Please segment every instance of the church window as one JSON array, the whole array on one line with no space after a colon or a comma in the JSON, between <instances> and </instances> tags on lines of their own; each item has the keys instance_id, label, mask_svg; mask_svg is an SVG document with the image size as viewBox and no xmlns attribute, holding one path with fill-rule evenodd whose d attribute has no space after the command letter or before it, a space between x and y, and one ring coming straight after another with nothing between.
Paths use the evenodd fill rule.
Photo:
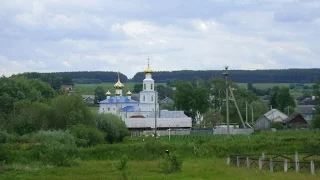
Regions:
<instances>
[{"instance_id":1,"label":"church window","mask_svg":"<svg viewBox=\"0 0 320 180\"><path fill-rule=\"evenodd\" d=\"M144 84L144 90L146 90L146 84Z\"/></svg>"},{"instance_id":2,"label":"church window","mask_svg":"<svg viewBox=\"0 0 320 180\"><path fill-rule=\"evenodd\" d=\"M145 96L143 96L143 101L145 101Z\"/></svg>"},{"instance_id":3,"label":"church window","mask_svg":"<svg viewBox=\"0 0 320 180\"><path fill-rule=\"evenodd\" d=\"M108 111L110 111L110 108L108 108Z\"/></svg>"},{"instance_id":4,"label":"church window","mask_svg":"<svg viewBox=\"0 0 320 180\"><path fill-rule=\"evenodd\" d=\"M151 84L151 91L153 88L153 84Z\"/></svg>"},{"instance_id":5,"label":"church window","mask_svg":"<svg viewBox=\"0 0 320 180\"><path fill-rule=\"evenodd\" d=\"M153 101L153 94L151 97L151 101Z\"/></svg>"}]
</instances>

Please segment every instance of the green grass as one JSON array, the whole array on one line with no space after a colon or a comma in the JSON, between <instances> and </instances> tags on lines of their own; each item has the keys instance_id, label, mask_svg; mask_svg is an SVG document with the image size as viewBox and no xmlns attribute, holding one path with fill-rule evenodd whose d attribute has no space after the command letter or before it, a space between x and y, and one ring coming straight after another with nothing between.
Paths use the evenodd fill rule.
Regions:
<instances>
[{"instance_id":1,"label":"green grass","mask_svg":"<svg viewBox=\"0 0 320 180\"><path fill-rule=\"evenodd\" d=\"M271 88L275 86L284 87L289 87L290 84L292 84L292 83L257 83L253 83L253 86L258 89L266 89ZM240 86L238 87L245 88L246 88L247 84L248 83L236 83ZM306 85L310 87L314 84L312 83L306 83L303 85ZM294 84L295 84L294 82L293 85Z\"/></svg>"},{"instance_id":2,"label":"green grass","mask_svg":"<svg viewBox=\"0 0 320 180\"><path fill-rule=\"evenodd\" d=\"M129 159L129 179L236 179L259 179L263 180L276 179L317 179L308 172L300 173L295 173L292 169L289 173L278 172L272 173L266 170L250 169L244 167L238 168L226 165L226 155L231 154L257 154L266 153L266 158L270 154L277 153L292 154L296 151L300 152L307 151L319 151L320 131L295 131L293 132L267 132L248 135L234 135L229 138L224 135L194 135L172 136L170 142L167 136L161 136L154 144L154 138L150 137L127 137L124 142L120 143L99 145L94 147L86 148L79 148L79 164L71 167L62 167L42 166L32 159L33 150L29 148L21 148L27 144L9 144L8 146L13 155L13 164L7 166L12 170L2 171L0 165L0 179L31 179L46 179L50 180L61 179L121 179L121 173L117 170L116 166L123 155L127 155ZM173 153L179 154L183 161L182 172L171 174L164 174L157 164L167 148ZM316 171L320 174L320 168Z\"/></svg>"},{"instance_id":3,"label":"green grass","mask_svg":"<svg viewBox=\"0 0 320 180\"><path fill-rule=\"evenodd\" d=\"M88 107L91 112L95 114L98 113L99 107L97 106L90 106Z\"/></svg>"},{"instance_id":4,"label":"green grass","mask_svg":"<svg viewBox=\"0 0 320 180\"><path fill-rule=\"evenodd\" d=\"M98 86L102 86L105 90L106 92L109 89L111 93L115 94L114 93L114 87L113 87L115 83L102 83L100 84L76 84L74 85L74 89L78 92L83 95L94 95L94 91ZM135 83L124 83L124 88L123 93L126 93L128 90L133 91ZM156 87L158 85L167 85L164 83L155 83Z\"/></svg>"},{"instance_id":5,"label":"green grass","mask_svg":"<svg viewBox=\"0 0 320 180\"><path fill-rule=\"evenodd\" d=\"M282 172L269 172L265 170L261 171L257 169L248 169L245 167L238 168L233 166L228 166L226 163L226 159L220 158L209 158L204 159L196 159L184 160L181 173L164 174L158 166L158 160L148 161L133 161L129 162L129 171L127 174L128 179L152 179L156 180L177 179L177 180L184 179L184 180L191 179L212 179L235 180L239 180L243 179L254 180L287 179L294 180L307 179L311 180L319 178L317 176L313 176L308 173ZM71 180L69 179L78 180L84 180L91 179L89 180L112 179L121 179L121 173L117 170L116 165L119 161L83 161L77 166L68 168L48 167L41 168L39 169L32 167L4 172L0 173L0 179L11 180Z\"/></svg>"}]
</instances>

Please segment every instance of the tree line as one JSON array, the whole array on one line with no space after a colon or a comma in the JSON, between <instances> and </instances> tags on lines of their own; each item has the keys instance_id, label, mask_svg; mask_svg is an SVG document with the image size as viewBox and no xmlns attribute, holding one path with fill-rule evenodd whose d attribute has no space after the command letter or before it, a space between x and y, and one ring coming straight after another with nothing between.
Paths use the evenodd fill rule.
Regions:
<instances>
[{"instance_id":1,"label":"tree line","mask_svg":"<svg viewBox=\"0 0 320 180\"><path fill-rule=\"evenodd\" d=\"M229 70L229 76L234 82L239 83L314 83L320 80L320 69L281 69L277 70ZM156 82L163 83L171 83L167 80L172 80L191 81L195 78L198 78L207 81L212 78L218 78L223 77L223 70L209 70L205 71L201 70L200 71L186 70L179 71L162 71L153 73L153 78ZM130 80L133 82L141 82L144 78L144 72L139 72Z\"/></svg>"}]
</instances>

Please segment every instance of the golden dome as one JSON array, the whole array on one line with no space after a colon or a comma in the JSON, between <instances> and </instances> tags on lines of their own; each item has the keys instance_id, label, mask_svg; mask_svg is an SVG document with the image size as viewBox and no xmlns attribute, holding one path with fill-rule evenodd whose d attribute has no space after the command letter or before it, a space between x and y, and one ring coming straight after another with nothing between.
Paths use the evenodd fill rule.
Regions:
<instances>
[{"instance_id":1,"label":"golden dome","mask_svg":"<svg viewBox=\"0 0 320 180\"><path fill-rule=\"evenodd\" d=\"M130 90L126 93L127 96L131 96L132 94Z\"/></svg>"},{"instance_id":2,"label":"golden dome","mask_svg":"<svg viewBox=\"0 0 320 180\"><path fill-rule=\"evenodd\" d=\"M118 74L118 80L116 84L114 84L114 88L117 89L123 89L124 87L124 85L120 82L119 71Z\"/></svg>"},{"instance_id":3,"label":"golden dome","mask_svg":"<svg viewBox=\"0 0 320 180\"><path fill-rule=\"evenodd\" d=\"M112 93L108 90L106 93L107 96L110 96L111 94Z\"/></svg>"},{"instance_id":4,"label":"golden dome","mask_svg":"<svg viewBox=\"0 0 320 180\"><path fill-rule=\"evenodd\" d=\"M149 61L150 59L148 57L148 65L144 72L146 73L144 74L151 74L152 72L151 67L150 69Z\"/></svg>"}]
</instances>

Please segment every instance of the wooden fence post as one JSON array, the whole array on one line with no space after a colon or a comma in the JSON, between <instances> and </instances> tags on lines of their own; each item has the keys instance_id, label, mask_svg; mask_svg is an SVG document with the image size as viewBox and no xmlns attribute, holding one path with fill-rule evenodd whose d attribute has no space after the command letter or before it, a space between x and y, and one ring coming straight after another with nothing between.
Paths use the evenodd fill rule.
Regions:
<instances>
[{"instance_id":1,"label":"wooden fence post","mask_svg":"<svg viewBox=\"0 0 320 180\"><path fill-rule=\"evenodd\" d=\"M259 169L262 170L262 158L259 158Z\"/></svg>"},{"instance_id":2,"label":"wooden fence post","mask_svg":"<svg viewBox=\"0 0 320 180\"><path fill-rule=\"evenodd\" d=\"M299 160L298 153L296 150L295 155L295 164L296 172L299 172L300 168L299 167Z\"/></svg>"},{"instance_id":3,"label":"wooden fence post","mask_svg":"<svg viewBox=\"0 0 320 180\"><path fill-rule=\"evenodd\" d=\"M265 153L262 153L262 160L266 159L265 158Z\"/></svg>"},{"instance_id":4,"label":"wooden fence post","mask_svg":"<svg viewBox=\"0 0 320 180\"><path fill-rule=\"evenodd\" d=\"M237 156L237 167L240 167L240 163L239 156Z\"/></svg>"},{"instance_id":5,"label":"wooden fence post","mask_svg":"<svg viewBox=\"0 0 320 180\"><path fill-rule=\"evenodd\" d=\"M287 172L288 170L288 166L287 159L285 159L284 162L284 172Z\"/></svg>"},{"instance_id":6,"label":"wooden fence post","mask_svg":"<svg viewBox=\"0 0 320 180\"><path fill-rule=\"evenodd\" d=\"M315 169L314 162L312 161L310 162L311 170L311 174L314 175L315 173Z\"/></svg>"},{"instance_id":7,"label":"wooden fence post","mask_svg":"<svg viewBox=\"0 0 320 180\"><path fill-rule=\"evenodd\" d=\"M269 166L270 172L273 172L273 161L274 160L270 159Z\"/></svg>"},{"instance_id":8,"label":"wooden fence post","mask_svg":"<svg viewBox=\"0 0 320 180\"><path fill-rule=\"evenodd\" d=\"M247 167L250 168L250 160L248 156L246 160L247 164Z\"/></svg>"},{"instance_id":9,"label":"wooden fence post","mask_svg":"<svg viewBox=\"0 0 320 180\"><path fill-rule=\"evenodd\" d=\"M230 155L228 155L227 160L227 164L230 165Z\"/></svg>"}]
</instances>

